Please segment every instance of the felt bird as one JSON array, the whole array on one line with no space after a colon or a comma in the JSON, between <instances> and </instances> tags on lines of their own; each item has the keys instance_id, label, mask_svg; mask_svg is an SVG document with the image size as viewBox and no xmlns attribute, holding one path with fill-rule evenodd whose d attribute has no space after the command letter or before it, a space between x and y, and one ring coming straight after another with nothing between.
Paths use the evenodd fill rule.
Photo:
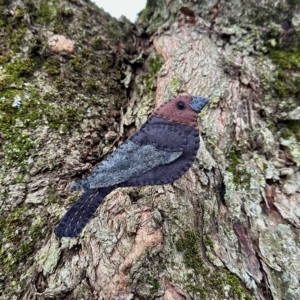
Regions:
<instances>
[{"instance_id":1,"label":"felt bird","mask_svg":"<svg viewBox=\"0 0 300 300\"><path fill-rule=\"evenodd\" d=\"M120 187L161 185L171 183L187 172L194 162L200 145L199 132L197 121L198 114L207 103L209 99L201 97L183 95L172 98L158 107L138 131L134 134L96 167L91 175L83 179L76 182L71 188L71 190L85 190L81 197L75 202L62 219L55 231L56 236L61 237L75 237L81 232L105 197L116 188Z\"/></svg>"}]
</instances>

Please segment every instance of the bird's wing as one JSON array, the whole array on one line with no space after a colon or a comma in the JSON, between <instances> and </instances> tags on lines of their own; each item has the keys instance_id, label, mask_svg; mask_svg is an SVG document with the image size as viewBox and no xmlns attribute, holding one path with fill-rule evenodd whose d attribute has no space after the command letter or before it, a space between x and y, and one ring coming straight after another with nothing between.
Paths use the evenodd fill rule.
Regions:
<instances>
[{"instance_id":1,"label":"bird's wing","mask_svg":"<svg viewBox=\"0 0 300 300\"><path fill-rule=\"evenodd\" d=\"M70 190L89 189L112 186L126 181L139 176L149 171L159 165L168 164L178 158L182 153L182 151L167 151L159 149L154 146L149 144L145 145L141 145L138 141L134 142L131 140L127 140L107 158L102 163L98 165L90 176L75 183Z\"/></svg>"}]
</instances>

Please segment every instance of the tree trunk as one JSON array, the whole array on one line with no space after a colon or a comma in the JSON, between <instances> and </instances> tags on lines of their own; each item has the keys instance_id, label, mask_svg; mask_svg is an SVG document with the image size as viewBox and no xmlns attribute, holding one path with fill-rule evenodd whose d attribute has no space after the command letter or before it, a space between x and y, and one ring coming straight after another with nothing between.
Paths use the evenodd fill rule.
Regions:
<instances>
[{"instance_id":1,"label":"tree trunk","mask_svg":"<svg viewBox=\"0 0 300 300\"><path fill-rule=\"evenodd\" d=\"M300 218L300 105L299 101L300 83L300 13L299 0L229 0L149 0L136 23L132 25L124 16L118 21L87 0L0 0L0 156L1 162L0 277L0 299L169 299L300 299L300 242L299 238ZM140 127L156 106L180 92L212 99L199 116L201 143L197 158L191 169L181 178L172 184L153 187L156 219L141 228L137 224L151 216L152 187L136 188L121 188L109 194L78 238L57 238L53 232L63 215L81 193L68 191L73 182L90 174L94 167Z\"/></svg>"}]
</instances>

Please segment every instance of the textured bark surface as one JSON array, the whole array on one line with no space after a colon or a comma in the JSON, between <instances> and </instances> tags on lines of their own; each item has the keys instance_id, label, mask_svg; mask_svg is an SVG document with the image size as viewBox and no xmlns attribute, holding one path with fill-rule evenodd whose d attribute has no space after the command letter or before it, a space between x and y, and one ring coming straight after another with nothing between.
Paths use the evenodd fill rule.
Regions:
<instances>
[{"instance_id":1,"label":"textured bark surface","mask_svg":"<svg viewBox=\"0 0 300 300\"><path fill-rule=\"evenodd\" d=\"M299 238L300 218L300 123L300 74L300 9L298 0L280 1L205 0L201 1L149 0L135 25L123 18L119 22L88 1L80 0L24 1L0 0L0 177L1 181L0 258L0 299L174 299L300 299L300 242ZM56 238L54 230L63 215L81 193L68 191L74 181L88 175L96 165L142 125L156 106L178 93L207 97L212 100L200 114L201 144L196 161L188 173L174 183L154 188L156 223L153 219L142 229L137 224L151 216L151 188L120 188L109 195L78 238Z\"/></svg>"}]
</instances>

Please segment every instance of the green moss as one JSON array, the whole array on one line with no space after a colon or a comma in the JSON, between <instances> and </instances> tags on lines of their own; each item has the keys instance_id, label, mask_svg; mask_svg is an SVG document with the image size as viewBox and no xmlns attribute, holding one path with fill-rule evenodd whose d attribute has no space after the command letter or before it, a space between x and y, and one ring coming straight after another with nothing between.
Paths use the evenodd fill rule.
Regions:
<instances>
[{"instance_id":1,"label":"green moss","mask_svg":"<svg viewBox=\"0 0 300 300\"><path fill-rule=\"evenodd\" d=\"M24 4L26 7L26 12L29 14L31 21L35 21L37 17L37 14L38 10L33 1L34 0L27 0Z\"/></svg>"},{"instance_id":2,"label":"green moss","mask_svg":"<svg viewBox=\"0 0 300 300\"><path fill-rule=\"evenodd\" d=\"M43 97L43 100L46 102L55 102L57 100L57 96L53 93L49 92L46 92Z\"/></svg>"},{"instance_id":3,"label":"green moss","mask_svg":"<svg viewBox=\"0 0 300 300\"><path fill-rule=\"evenodd\" d=\"M43 229L45 225L46 224L43 221L39 222L40 223L33 225L35 226L32 226L29 232L29 234L35 238L37 238L41 239L45 237L45 230L43 230Z\"/></svg>"},{"instance_id":4,"label":"green moss","mask_svg":"<svg viewBox=\"0 0 300 300\"><path fill-rule=\"evenodd\" d=\"M83 49L83 51L82 49L80 53L83 58L89 59L90 55L90 53L87 49Z\"/></svg>"},{"instance_id":5,"label":"green moss","mask_svg":"<svg viewBox=\"0 0 300 300\"><path fill-rule=\"evenodd\" d=\"M232 173L233 175L233 180L234 184L238 185L239 183L239 177L237 171L237 165L239 164L239 160L240 154L238 151L235 150L231 151L231 152L229 156L230 164L226 169L228 171Z\"/></svg>"},{"instance_id":6,"label":"green moss","mask_svg":"<svg viewBox=\"0 0 300 300\"><path fill-rule=\"evenodd\" d=\"M152 91L154 87L156 75L157 73L160 69L162 65L161 57L157 56L154 58L150 58L149 61L150 72L150 76L148 76L142 75L141 78L145 83L145 90L147 94L150 94Z\"/></svg>"},{"instance_id":7,"label":"green moss","mask_svg":"<svg viewBox=\"0 0 300 300\"><path fill-rule=\"evenodd\" d=\"M50 57L45 63L45 69L48 75L52 76L61 74L60 73L60 64L59 59L55 57Z\"/></svg>"},{"instance_id":8,"label":"green moss","mask_svg":"<svg viewBox=\"0 0 300 300\"><path fill-rule=\"evenodd\" d=\"M300 34L295 30L289 30L285 38L282 38L283 29L279 27L273 27L265 34L266 44L266 48L268 51L268 55L273 61L277 67L277 75L271 85L274 89L277 94L280 98L290 96L294 96L300 93L300 86L298 81L299 75L295 76L300 70ZM291 22L293 15L294 9L291 7L294 5L290 5L290 11L285 12L285 22ZM271 46L268 44L271 39L273 42ZM282 20L281 24L285 23Z\"/></svg>"},{"instance_id":9,"label":"green moss","mask_svg":"<svg viewBox=\"0 0 300 300\"><path fill-rule=\"evenodd\" d=\"M83 67L84 67L82 58L79 56L75 56L73 60L71 60L71 69L72 71L76 71L78 72L82 71Z\"/></svg>"},{"instance_id":10,"label":"green moss","mask_svg":"<svg viewBox=\"0 0 300 300\"><path fill-rule=\"evenodd\" d=\"M48 189L47 196L49 205L50 204L55 203L59 203L61 199L60 198L60 197L57 192L56 187L54 187L49 190Z\"/></svg>"},{"instance_id":11,"label":"green moss","mask_svg":"<svg viewBox=\"0 0 300 300\"><path fill-rule=\"evenodd\" d=\"M276 50L271 50L270 52L270 56L275 63L280 67L284 69L299 69L300 67L300 53L291 52Z\"/></svg>"},{"instance_id":12,"label":"green moss","mask_svg":"<svg viewBox=\"0 0 300 300\"><path fill-rule=\"evenodd\" d=\"M32 59L28 58L26 59L17 59L15 62L11 63L7 63L4 67L4 72L3 72L6 76L6 87L12 84L13 83L17 85L21 84L24 80L23 76L28 76L34 69L34 63Z\"/></svg>"},{"instance_id":13,"label":"green moss","mask_svg":"<svg viewBox=\"0 0 300 300\"><path fill-rule=\"evenodd\" d=\"M104 55L100 58L101 68L104 73L107 73L109 70L109 68L113 61L111 56L106 54L107 55Z\"/></svg>"},{"instance_id":14,"label":"green moss","mask_svg":"<svg viewBox=\"0 0 300 300\"><path fill-rule=\"evenodd\" d=\"M9 24L6 28L6 36L7 44L13 52L17 52L20 50L19 47L21 41L27 29L27 24L23 22L24 23L18 24L14 24L15 29L13 29Z\"/></svg>"},{"instance_id":15,"label":"green moss","mask_svg":"<svg viewBox=\"0 0 300 300\"><path fill-rule=\"evenodd\" d=\"M35 142L29 130L20 130L19 126L29 129L35 129L39 125L46 124L56 131L63 123L66 128L70 129L76 124L81 121L80 112L68 107L65 108L49 104L42 100L37 90L31 87L30 92L30 98L24 96L22 91L14 89L7 89L1 92L0 93L0 131L3 132L6 142L3 147L7 161L15 164L25 160L30 154L35 144ZM52 94L48 94L44 99L48 100L53 100ZM20 99L19 106L14 105L15 99Z\"/></svg>"},{"instance_id":16,"label":"green moss","mask_svg":"<svg viewBox=\"0 0 300 300\"><path fill-rule=\"evenodd\" d=\"M8 24L8 18L6 13L4 12L5 8L4 3L1 3L0 1L0 28L6 28Z\"/></svg>"},{"instance_id":17,"label":"green moss","mask_svg":"<svg viewBox=\"0 0 300 300\"><path fill-rule=\"evenodd\" d=\"M117 83L113 82L110 82L109 87L109 91L113 93L117 91L118 86Z\"/></svg>"},{"instance_id":18,"label":"green moss","mask_svg":"<svg viewBox=\"0 0 300 300\"><path fill-rule=\"evenodd\" d=\"M6 87L7 83L7 76L3 75L5 76L0 76L0 91L1 91Z\"/></svg>"},{"instance_id":19,"label":"green moss","mask_svg":"<svg viewBox=\"0 0 300 300\"><path fill-rule=\"evenodd\" d=\"M156 58L150 58L149 63L151 70L151 76L155 76L156 74L160 69L162 65L162 62L160 57L158 56L154 57Z\"/></svg>"},{"instance_id":20,"label":"green moss","mask_svg":"<svg viewBox=\"0 0 300 300\"><path fill-rule=\"evenodd\" d=\"M124 64L118 64L118 55L113 57L111 53L107 53L110 58L101 65L98 59L105 55L92 55L96 52L88 46L92 52L78 50L80 59L69 54L61 55L50 52L43 32L57 32L66 28L74 32L77 28L68 23L72 18L74 12L60 1L32 0L20 1L20 7L13 7L12 11L5 6L9 3L0 0L0 20L2 43L0 47L0 61L1 67L0 84L0 130L4 135L4 143L0 145L0 152L4 151L5 157L1 157L2 163L8 171L13 165L17 166L24 165L29 157L38 154L43 146L39 137L41 128L47 128L48 132L61 128L73 129L81 121L82 110L74 109L84 101L92 105L94 100L98 107L104 97L111 110L116 105L110 102L108 93L102 92L100 96L88 99L89 94L98 90L103 78L103 74L100 69L112 73L112 80L108 80L107 90L118 90L116 70L123 68ZM5 212L0 221L1 231L1 239L6 243L10 244L9 249L0 248L0 267L2 275L6 272L13 273L13 277L17 280L17 276L30 266L23 267L34 250L35 241L43 238L47 232L47 225L43 222L36 224L22 223L22 214L18 220ZM45 74L39 78L39 85L56 86L58 93L49 92L43 95L43 91L35 89L36 83L33 76L35 69ZM30 212L33 207L38 210L38 204L23 205L27 221L36 218ZM92 37L90 27L82 37L82 44L87 46ZM95 12L89 9L89 3L86 7L87 22L90 26L90 19ZM57 193L45 199L51 202L61 202L59 195ZM118 22L114 21L112 30L117 34L121 31ZM25 172L16 177L14 183L23 183ZM88 67L94 64L96 72L89 72L86 67L81 68L81 64ZM80 19L80 9L69 3L76 11L76 18ZM30 51L34 40L39 45L36 51ZM84 82L88 82L88 89L81 91ZM78 100L79 91L85 96ZM8 291L9 279L4 290ZM23 49L24 45L29 46L29 50ZM115 59L117 65L112 67ZM123 90L121 98L125 99ZM27 54L30 58L24 59ZM68 72L70 77L65 77ZM73 33L70 38L74 38ZM117 110L121 107L117 105ZM20 293L24 292L20 288ZM30 209L26 210L27 205ZM33 33L34 37L29 33Z\"/></svg>"},{"instance_id":21,"label":"green moss","mask_svg":"<svg viewBox=\"0 0 300 300\"><path fill-rule=\"evenodd\" d=\"M249 189L251 185L251 181L252 175L247 170L247 168L245 164L241 164L239 170L238 168L238 172L240 177L240 183L247 189Z\"/></svg>"},{"instance_id":22,"label":"green moss","mask_svg":"<svg viewBox=\"0 0 300 300\"><path fill-rule=\"evenodd\" d=\"M56 81L55 85L58 91L61 91L65 86L65 80L61 77L59 77Z\"/></svg>"},{"instance_id":23,"label":"green moss","mask_svg":"<svg viewBox=\"0 0 300 300\"><path fill-rule=\"evenodd\" d=\"M117 19L112 19L109 24L109 25L105 27L106 36L109 36L114 42L119 41L125 41L127 36L126 31L126 27L124 28L120 26L120 21L119 23ZM109 43L105 44L109 47Z\"/></svg>"},{"instance_id":24,"label":"green moss","mask_svg":"<svg viewBox=\"0 0 300 300\"><path fill-rule=\"evenodd\" d=\"M18 128L18 125L21 121L23 126L31 128L35 128L37 125L36 121L38 116L42 116L42 111L38 111L38 100L28 99L23 102L24 96L17 90L7 90L1 93L0 94L0 130L3 132L5 139L10 142L6 142L3 148L8 161L17 161L19 162L26 158L28 151L33 145L34 141L31 135L28 131L23 131ZM20 99L18 105L14 104L16 99Z\"/></svg>"},{"instance_id":25,"label":"green moss","mask_svg":"<svg viewBox=\"0 0 300 300\"><path fill-rule=\"evenodd\" d=\"M233 183L237 186L235 187L240 187L241 185L248 189L250 188L251 175L247 170L246 166L245 165L240 163L240 152L237 150L232 150L229 155L228 158L230 162L229 166L225 169L233 174Z\"/></svg>"},{"instance_id":26,"label":"green moss","mask_svg":"<svg viewBox=\"0 0 300 300\"><path fill-rule=\"evenodd\" d=\"M157 0L147 0L146 6L139 14L138 12L138 17L141 22L145 24L147 24L149 21L154 12L156 7L157 7Z\"/></svg>"},{"instance_id":27,"label":"green moss","mask_svg":"<svg viewBox=\"0 0 300 300\"><path fill-rule=\"evenodd\" d=\"M274 6L271 1L269 5L266 2L266 6L262 6L258 1L257 4L253 2L253 8L251 9L252 19L255 24L261 27L271 27L270 24L284 24L293 12L295 9L294 4L289 3L285 2L279 2L274 8Z\"/></svg>"},{"instance_id":28,"label":"green moss","mask_svg":"<svg viewBox=\"0 0 300 300\"><path fill-rule=\"evenodd\" d=\"M284 97L290 94L297 94L300 90L299 91L300 88L296 81L297 79L292 76L289 76L288 73L285 72L279 69L277 77L275 79L274 83L274 87L277 92L280 95L278 96Z\"/></svg>"},{"instance_id":29,"label":"green moss","mask_svg":"<svg viewBox=\"0 0 300 300\"><path fill-rule=\"evenodd\" d=\"M13 272L19 266L18 263L22 263L31 262L29 258L34 250L34 240L44 238L46 230L45 225L46 227L45 219L41 219L39 222L34 225L28 222L28 211L20 208L13 211L5 217L1 217L0 222L0 234L8 241L13 244L9 249L1 249L0 254L0 269L4 270L8 274Z\"/></svg>"},{"instance_id":30,"label":"green moss","mask_svg":"<svg viewBox=\"0 0 300 300\"><path fill-rule=\"evenodd\" d=\"M66 108L65 110L66 120L65 125L67 128L71 128L74 123L80 123L82 119L79 114L79 111L75 109L71 108Z\"/></svg>"},{"instance_id":31,"label":"green moss","mask_svg":"<svg viewBox=\"0 0 300 300\"><path fill-rule=\"evenodd\" d=\"M74 194L76 195L70 197L68 200L68 204L72 204L75 203L78 198L78 193Z\"/></svg>"},{"instance_id":32,"label":"green moss","mask_svg":"<svg viewBox=\"0 0 300 300\"><path fill-rule=\"evenodd\" d=\"M287 121L283 123L280 124L281 130L280 128L281 136L285 139L287 139L292 136L295 136L298 141L300 142L300 121L296 121L296 120L294 121Z\"/></svg>"},{"instance_id":33,"label":"green moss","mask_svg":"<svg viewBox=\"0 0 300 300\"><path fill-rule=\"evenodd\" d=\"M152 278L151 273L149 273L148 276L148 283L150 286L150 295L152 296L156 293L160 286L159 284L159 280L155 278Z\"/></svg>"},{"instance_id":34,"label":"green moss","mask_svg":"<svg viewBox=\"0 0 300 300\"><path fill-rule=\"evenodd\" d=\"M13 259L7 254L11 251L5 250L1 250L0 253L0 267L5 268L6 272L8 274L12 272L13 268L13 263L14 265Z\"/></svg>"},{"instance_id":35,"label":"green moss","mask_svg":"<svg viewBox=\"0 0 300 300\"><path fill-rule=\"evenodd\" d=\"M21 208L11 212L6 218L1 218L0 221L0 230L4 235L6 239L7 240L11 242L16 241L20 239L20 235L17 234L16 231L17 226L24 224L25 220L24 219L23 211Z\"/></svg>"},{"instance_id":36,"label":"green moss","mask_svg":"<svg viewBox=\"0 0 300 300\"><path fill-rule=\"evenodd\" d=\"M201 274L202 268L203 270L204 261L201 256L199 249L199 238L196 231L192 230L191 231L187 231L184 238L181 238L176 244L177 251L184 252L183 256L185 265L190 268L194 268L195 274Z\"/></svg>"},{"instance_id":37,"label":"green moss","mask_svg":"<svg viewBox=\"0 0 300 300\"><path fill-rule=\"evenodd\" d=\"M51 102L56 101L56 97L52 94L48 93L42 99L38 90L31 87L24 88L23 82L28 82L28 79L35 69L36 65L32 59L18 59L9 63L10 55L1 56L1 60L4 64L2 74L0 80L0 131L4 133L5 144L2 146L7 162L14 164L20 163L24 168L28 156L34 154L33 150L35 143L30 129L35 129L39 125L45 124L56 130L63 124L67 128L71 128L74 124L79 122L82 118L76 117L80 114L69 107L65 108L54 106ZM52 57L47 60L45 64L45 70L53 79L60 74L60 62L58 58ZM72 66L77 70L81 69L81 58L75 57L72 62ZM60 76L55 82L56 86L59 91L64 88L64 81Z\"/></svg>"},{"instance_id":38,"label":"green moss","mask_svg":"<svg viewBox=\"0 0 300 300\"><path fill-rule=\"evenodd\" d=\"M53 24L53 32L56 33L61 34L72 35L68 28L70 28L65 24L70 22L70 18L74 15L74 11L71 8L64 5L63 6L59 5L55 5L57 6L52 10L56 12L49 18L52 20Z\"/></svg>"},{"instance_id":39,"label":"green moss","mask_svg":"<svg viewBox=\"0 0 300 300\"><path fill-rule=\"evenodd\" d=\"M90 80L84 84L85 88L90 92L94 92L98 90L99 88L98 82L97 84L92 78L91 80Z\"/></svg>"},{"instance_id":40,"label":"green moss","mask_svg":"<svg viewBox=\"0 0 300 300\"><path fill-rule=\"evenodd\" d=\"M49 24L51 22L52 18L52 12L48 1L47 0L43 0L40 2L40 6L37 15L38 17L36 21L39 23L45 22L43 23Z\"/></svg>"},{"instance_id":41,"label":"green moss","mask_svg":"<svg viewBox=\"0 0 300 300\"><path fill-rule=\"evenodd\" d=\"M32 242L23 242L20 246L17 251L14 255L15 259L16 257L17 262L26 262L32 253L34 249L34 246Z\"/></svg>"},{"instance_id":42,"label":"green moss","mask_svg":"<svg viewBox=\"0 0 300 300\"><path fill-rule=\"evenodd\" d=\"M20 20L21 19L24 17L26 10L22 8L18 7L19 8L16 8L14 15L14 19Z\"/></svg>"},{"instance_id":43,"label":"green moss","mask_svg":"<svg viewBox=\"0 0 300 300\"><path fill-rule=\"evenodd\" d=\"M69 7L65 6L61 6L63 7L58 7L57 12L57 13L63 17L70 17L74 15L74 11Z\"/></svg>"},{"instance_id":44,"label":"green moss","mask_svg":"<svg viewBox=\"0 0 300 300\"><path fill-rule=\"evenodd\" d=\"M204 261L201 256L200 249L200 240L196 231L190 230L185 233L185 236L176 243L176 247L178 251L183 252L183 256L186 267L194 269L194 274L188 274L189 279L194 281L196 278L196 284L187 284L187 291L194 295L200 295L202 299L207 299L207 295L209 298L223 299L229 296L232 299L239 299L252 300L252 297L248 295L245 289L241 285L237 276L232 274L224 268L221 268L217 271L213 271L209 268L204 268ZM203 242L211 247L213 247L214 243L206 237ZM224 287L226 286L230 286L227 296ZM194 275L201 275L197 276Z\"/></svg>"},{"instance_id":45,"label":"green moss","mask_svg":"<svg viewBox=\"0 0 300 300\"><path fill-rule=\"evenodd\" d=\"M92 48L94 48L96 50L101 50L103 47L103 42L101 37L95 37L91 43Z\"/></svg>"},{"instance_id":46,"label":"green moss","mask_svg":"<svg viewBox=\"0 0 300 300\"><path fill-rule=\"evenodd\" d=\"M0 221L0 230L4 228L4 223L15 226L18 222L23 223L24 219L23 218L23 210L20 208L11 212L5 219Z\"/></svg>"},{"instance_id":47,"label":"green moss","mask_svg":"<svg viewBox=\"0 0 300 300\"><path fill-rule=\"evenodd\" d=\"M211 248L212 250L214 247L214 242L207 236L205 237L204 237L203 241L205 245Z\"/></svg>"},{"instance_id":48,"label":"green moss","mask_svg":"<svg viewBox=\"0 0 300 300\"><path fill-rule=\"evenodd\" d=\"M23 176L19 175L16 177L16 183L23 183L24 181L24 180Z\"/></svg>"},{"instance_id":49,"label":"green moss","mask_svg":"<svg viewBox=\"0 0 300 300\"><path fill-rule=\"evenodd\" d=\"M9 162L20 161L24 160L28 155L28 151L33 147L34 143L34 139L28 134L19 134L13 135L13 134L9 136L5 135L10 141L11 142L5 144L4 147L4 152L6 157Z\"/></svg>"}]
</instances>

